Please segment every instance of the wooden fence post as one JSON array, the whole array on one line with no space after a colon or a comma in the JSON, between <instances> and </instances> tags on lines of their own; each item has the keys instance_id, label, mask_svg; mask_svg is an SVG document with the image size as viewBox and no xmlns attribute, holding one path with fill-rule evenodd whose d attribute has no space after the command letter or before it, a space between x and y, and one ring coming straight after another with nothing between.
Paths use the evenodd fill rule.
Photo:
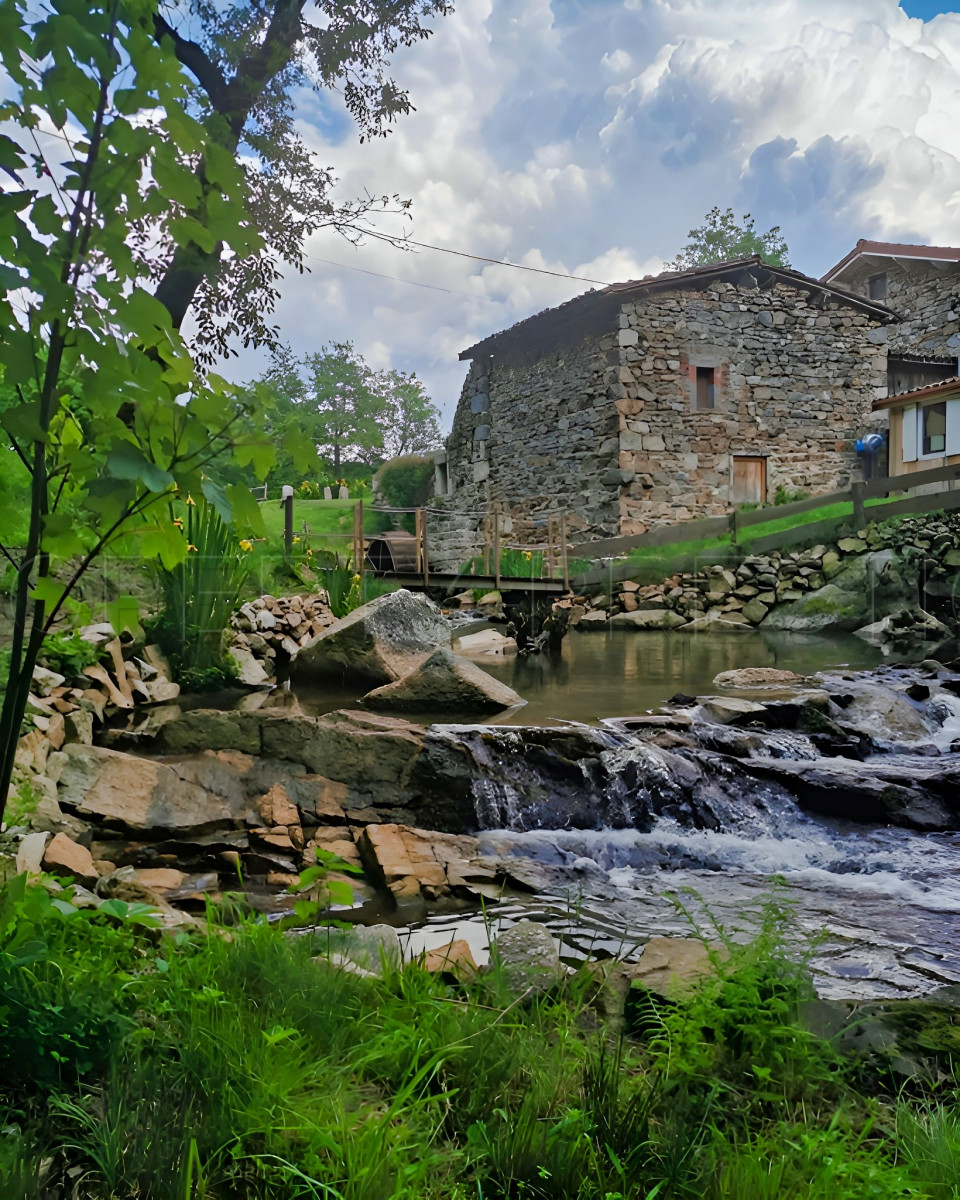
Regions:
<instances>
[{"instance_id":1,"label":"wooden fence post","mask_svg":"<svg viewBox=\"0 0 960 1200\"><path fill-rule=\"evenodd\" d=\"M864 488L865 486L863 481L856 481L852 483L850 491L853 505L853 512L854 522L856 530L864 527L866 523L865 507L864 502Z\"/></svg>"},{"instance_id":2,"label":"wooden fence post","mask_svg":"<svg viewBox=\"0 0 960 1200\"><path fill-rule=\"evenodd\" d=\"M494 573L496 590L500 590L501 567L500 564L500 515L497 511L494 515L493 545L494 567Z\"/></svg>"},{"instance_id":3,"label":"wooden fence post","mask_svg":"<svg viewBox=\"0 0 960 1200\"><path fill-rule=\"evenodd\" d=\"M737 509L734 505L731 509L729 517L729 524L732 544L737 546L738 532L738 516Z\"/></svg>"},{"instance_id":4,"label":"wooden fence post","mask_svg":"<svg viewBox=\"0 0 960 1200\"><path fill-rule=\"evenodd\" d=\"M361 595L364 569L365 548L364 543L363 502L361 498L354 506L353 537L353 551L354 573L361 576Z\"/></svg>"},{"instance_id":5,"label":"wooden fence post","mask_svg":"<svg viewBox=\"0 0 960 1200\"><path fill-rule=\"evenodd\" d=\"M570 592L570 582L566 517L565 511L561 511L559 520L560 522L560 552L563 583L565 592Z\"/></svg>"},{"instance_id":6,"label":"wooden fence post","mask_svg":"<svg viewBox=\"0 0 960 1200\"><path fill-rule=\"evenodd\" d=\"M483 574L487 576L490 574L491 534L491 517L488 510L483 519Z\"/></svg>"},{"instance_id":7,"label":"wooden fence post","mask_svg":"<svg viewBox=\"0 0 960 1200\"><path fill-rule=\"evenodd\" d=\"M548 517L547 538L547 578L552 580L554 576L554 552L555 530L555 519L552 516Z\"/></svg>"},{"instance_id":8,"label":"wooden fence post","mask_svg":"<svg viewBox=\"0 0 960 1200\"><path fill-rule=\"evenodd\" d=\"M293 529L293 487L285 488L284 486L283 493L282 505L284 509L284 536L285 552L289 556L292 552L294 534Z\"/></svg>"},{"instance_id":9,"label":"wooden fence post","mask_svg":"<svg viewBox=\"0 0 960 1200\"><path fill-rule=\"evenodd\" d=\"M425 590L429 585L429 552L427 522L427 513L426 509L420 510L421 516L421 559L424 584Z\"/></svg>"}]
</instances>

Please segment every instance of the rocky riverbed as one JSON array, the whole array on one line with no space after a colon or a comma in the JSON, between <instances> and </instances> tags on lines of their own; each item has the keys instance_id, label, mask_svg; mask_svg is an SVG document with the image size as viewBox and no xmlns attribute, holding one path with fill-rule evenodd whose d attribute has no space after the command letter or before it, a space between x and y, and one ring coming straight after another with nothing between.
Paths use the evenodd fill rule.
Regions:
<instances>
[{"instance_id":1,"label":"rocky riverbed","mask_svg":"<svg viewBox=\"0 0 960 1200\"><path fill-rule=\"evenodd\" d=\"M773 874L787 876L806 928L829 927L823 974L867 995L913 994L936 982L960 981L960 942L951 929L959 903L960 672L932 661L918 666L799 675L762 669L718 675L712 695L677 696L658 711L587 725L543 727L432 724L357 709L309 717L288 694L275 693L253 711L201 709L181 712L122 749L74 742L48 755L45 770L55 791L22 830L21 860L77 876L94 892L190 905L237 883L281 897L317 847L334 852L366 872L359 896L395 912L394 921L423 920L430 911L470 911L481 899L501 901L517 914L548 903L559 921L571 894L586 898L580 925L609 941L689 930L668 897L677 888L694 887L721 918L734 919L746 903L763 895Z\"/></svg>"}]
</instances>

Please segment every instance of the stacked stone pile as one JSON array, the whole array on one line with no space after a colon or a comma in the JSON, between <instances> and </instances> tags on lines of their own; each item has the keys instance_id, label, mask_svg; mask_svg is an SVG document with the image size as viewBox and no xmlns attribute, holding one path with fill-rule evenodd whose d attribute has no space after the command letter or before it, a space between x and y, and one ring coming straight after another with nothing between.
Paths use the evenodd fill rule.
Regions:
<instances>
[{"instance_id":1,"label":"stacked stone pile","mask_svg":"<svg viewBox=\"0 0 960 1200\"><path fill-rule=\"evenodd\" d=\"M756 555L704 567L699 572L676 574L657 584L642 586L631 579L615 584L613 592L561 601L571 610L570 624L582 631L610 628L674 629L693 633L707 628L749 631L756 627L813 631L832 628L859 632L882 645L920 640L945 640L955 621L954 596L960 594L960 515L950 514L935 519L909 518L894 525L871 525L829 546Z\"/></svg>"},{"instance_id":2,"label":"stacked stone pile","mask_svg":"<svg viewBox=\"0 0 960 1200\"><path fill-rule=\"evenodd\" d=\"M81 627L80 637L101 649L101 661L85 668L72 679L39 665L34 669L33 686L27 702L27 719L31 727L19 738L11 795L26 787L47 800L56 794L47 773L48 757L70 743L91 744L96 731L116 714L152 706L155 712L179 697L179 685L171 681L169 665L157 645L140 646L128 635L120 639L108 623Z\"/></svg>"},{"instance_id":3,"label":"stacked stone pile","mask_svg":"<svg viewBox=\"0 0 960 1200\"><path fill-rule=\"evenodd\" d=\"M230 649L239 666L241 682L250 686L263 684L276 676L278 664L283 665L293 659L304 645L335 623L336 619L331 611L326 593L321 591L314 595L295 595L280 597L265 595L243 604L230 620L233 633Z\"/></svg>"}]
</instances>

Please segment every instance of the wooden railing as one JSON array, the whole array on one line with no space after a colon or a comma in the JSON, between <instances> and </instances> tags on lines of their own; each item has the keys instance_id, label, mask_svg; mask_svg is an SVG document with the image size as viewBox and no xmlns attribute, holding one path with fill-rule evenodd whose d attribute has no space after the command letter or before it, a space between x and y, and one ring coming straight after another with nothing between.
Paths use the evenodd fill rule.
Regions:
<instances>
[{"instance_id":1,"label":"wooden railing","mask_svg":"<svg viewBox=\"0 0 960 1200\"><path fill-rule=\"evenodd\" d=\"M896 492L904 492L923 486L960 481L960 464L907 475L890 476L853 483L850 488L804 499L783 505L767 506L747 511L734 508L724 515L657 526L642 534L584 542L571 547L570 554L579 557L613 557L639 547L656 547L685 542L704 540L729 534L736 543L739 531L753 526L800 515L840 503L850 503L852 520L861 528L867 521L866 500L884 498ZM883 507L884 516L927 511L952 505L942 503L953 489L944 488L931 495L915 496ZM808 524L796 527L801 530L810 529Z\"/></svg>"}]
</instances>

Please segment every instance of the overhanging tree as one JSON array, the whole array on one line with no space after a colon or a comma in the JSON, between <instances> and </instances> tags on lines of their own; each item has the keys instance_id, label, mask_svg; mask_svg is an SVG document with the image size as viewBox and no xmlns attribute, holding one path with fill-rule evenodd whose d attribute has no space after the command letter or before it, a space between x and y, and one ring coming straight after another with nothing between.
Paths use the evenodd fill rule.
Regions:
<instances>
[{"instance_id":1,"label":"overhanging tree","mask_svg":"<svg viewBox=\"0 0 960 1200\"><path fill-rule=\"evenodd\" d=\"M268 151L271 132L289 132L280 157L303 187L316 177L282 98L310 57L327 42L321 81L343 80L351 109L369 132L410 105L382 74L387 50L423 35L419 14L446 11L446 4L424 0L317 5L328 16L323 37L305 28L305 0L258 0L226 7L200 0L157 6L157 0L62 0L39 12L23 0L0 2L0 61L16 94L0 111L11 132L0 137L0 285L0 369L6 400L0 420L9 447L30 477L29 525L23 547L0 546L13 581L14 615L9 674L0 712L0 817L8 792L19 731L41 643L89 566L134 526L142 556L173 565L187 552L186 542L170 522L155 519L158 502L175 490L203 492L224 516L255 524L259 515L245 486L218 487L206 468L228 450L240 465L268 469L273 450L250 432L237 395L217 376L201 377L179 331L190 305L203 299L199 352L208 364L246 320L236 281L246 270L254 284L243 294L269 312L282 258L292 261L312 225L301 213L286 227L274 208L264 236L257 228L257 193L236 156L256 138ZM232 48L220 64L171 24L169 17L189 9ZM181 68L201 72L219 66L219 82L202 105ZM247 331L253 341L264 332L255 323ZM58 146L56 156L42 152L41 143ZM205 336L204 320L219 325Z\"/></svg>"},{"instance_id":2,"label":"overhanging tree","mask_svg":"<svg viewBox=\"0 0 960 1200\"><path fill-rule=\"evenodd\" d=\"M283 264L304 271L304 240L317 229L329 225L353 241L361 239L368 217L384 210L405 211L410 203L397 196L367 195L340 203L333 198L334 173L311 155L296 124L294 102L300 88L340 94L363 139L383 135L394 120L413 109L409 96L386 74L390 54L429 36L427 20L452 10L447 0L163 0L154 18L155 37L170 48L190 75L190 102L217 148L231 159L242 156L251 212L263 244L250 254L227 253L210 220L218 204L219 182L209 156L194 156L187 165L193 176L193 192L181 206L182 229L192 229L195 236L156 245L150 229L140 231L156 266L157 296L170 312L174 328L179 329L192 306L198 324L191 343L204 363L226 354L238 338L245 344L278 346L278 329L271 325Z\"/></svg>"},{"instance_id":3,"label":"overhanging tree","mask_svg":"<svg viewBox=\"0 0 960 1200\"><path fill-rule=\"evenodd\" d=\"M173 565L187 553L186 542L172 523L153 517L173 491L202 493L228 517L238 510L250 522L259 518L247 488L219 489L205 473L210 460L229 449L242 462L268 466L270 449L254 437L235 438L239 412L229 388L216 377L200 378L165 306L149 295L144 261L127 242L130 221L151 224L177 245L188 242L191 230L179 228L150 179L165 178L175 201L188 195L181 164L185 152L205 156L210 148L204 127L188 115L180 65L153 37L154 4L147 0L62 1L51 11L33 16L24 0L9 0L0 7L0 60L18 94L0 108L8 133L0 136L0 164L4 172L0 202L0 278L7 292L0 301L0 368L5 399L0 419L8 444L30 479L29 523L24 547L0 546L13 583L14 614L9 671L0 712L0 815L9 791L19 730L43 638L65 608L77 583L94 562L133 529L140 554ZM212 154L220 187L216 235L237 254L249 254L261 244L246 215L241 169L232 160ZM55 140L61 150L56 160L40 148Z\"/></svg>"}]
</instances>

